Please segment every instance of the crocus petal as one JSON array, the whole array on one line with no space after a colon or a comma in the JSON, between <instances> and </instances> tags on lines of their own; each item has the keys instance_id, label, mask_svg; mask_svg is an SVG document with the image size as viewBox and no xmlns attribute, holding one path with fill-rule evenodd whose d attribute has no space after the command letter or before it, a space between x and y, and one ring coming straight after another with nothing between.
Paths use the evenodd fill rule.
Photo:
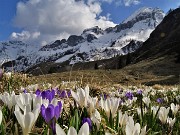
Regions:
<instances>
[{"instance_id":1,"label":"crocus petal","mask_svg":"<svg viewBox=\"0 0 180 135\"><path fill-rule=\"evenodd\" d=\"M40 104L41 106L42 102L42 97L41 96L37 96L33 98L33 108L38 104Z\"/></svg>"},{"instance_id":2,"label":"crocus petal","mask_svg":"<svg viewBox=\"0 0 180 135\"><path fill-rule=\"evenodd\" d=\"M44 91L41 93L42 99L45 99L47 94L47 93L48 92Z\"/></svg>"},{"instance_id":3,"label":"crocus petal","mask_svg":"<svg viewBox=\"0 0 180 135\"><path fill-rule=\"evenodd\" d=\"M138 135L139 135L140 131L140 124L138 123L136 123L134 127L134 134L135 135L136 132L137 134Z\"/></svg>"},{"instance_id":4,"label":"crocus petal","mask_svg":"<svg viewBox=\"0 0 180 135\"><path fill-rule=\"evenodd\" d=\"M16 103L15 107L15 111L20 111L20 109L18 105Z\"/></svg>"},{"instance_id":5,"label":"crocus petal","mask_svg":"<svg viewBox=\"0 0 180 135\"><path fill-rule=\"evenodd\" d=\"M125 129L126 135L132 135L132 127L128 124L127 124Z\"/></svg>"},{"instance_id":6,"label":"crocus petal","mask_svg":"<svg viewBox=\"0 0 180 135\"><path fill-rule=\"evenodd\" d=\"M27 112L31 112L31 105L29 103L28 105L24 107L24 114L29 113Z\"/></svg>"},{"instance_id":7,"label":"crocus petal","mask_svg":"<svg viewBox=\"0 0 180 135\"><path fill-rule=\"evenodd\" d=\"M58 103L58 100L55 98L53 98L51 102L51 105L52 103L55 107Z\"/></svg>"},{"instance_id":8,"label":"crocus petal","mask_svg":"<svg viewBox=\"0 0 180 135\"><path fill-rule=\"evenodd\" d=\"M66 135L66 134L62 128L56 123L56 135Z\"/></svg>"},{"instance_id":9,"label":"crocus petal","mask_svg":"<svg viewBox=\"0 0 180 135\"><path fill-rule=\"evenodd\" d=\"M74 127L70 127L68 131L67 135L77 135L77 131L76 130Z\"/></svg>"},{"instance_id":10,"label":"crocus petal","mask_svg":"<svg viewBox=\"0 0 180 135\"><path fill-rule=\"evenodd\" d=\"M41 108L41 114L45 119L45 111L46 109L44 105L42 103Z\"/></svg>"},{"instance_id":11,"label":"crocus petal","mask_svg":"<svg viewBox=\"0 0 180 135\"><path fill-rule=\"evenodd\" d=\"M60 107L59 106L55 106L54 113L54 114L57 120L59 118L60 114Z\"/></svg>"},{"instance_id":12,"label":"crocus petal","mask_svg":"<svg viewBox=\"0 0 180 135\"><path fill-rule=\"evenodd\" d=\"M50 121L54 116L54 106L50 104L49 105L46 109L45 112L45 119L48 124Z\"/></svg>"},{"instance_id":13,"label":"crocus petal","mask_svg":"<svg viewBox=\"0 0 180 135\"><path fill-rule=\"evenodd\" d=\"M74 91L71 91L71 94L74 99L77 103L79 103L79 99L77 95Z\"/></svg>"},{"instance_id":14,"label":"crocus petal","mask_svg":"<svg viewBox=\"0 0 180 135\"><path fill-rule=\"evenodd\" d=\"M3 115L1 109L0 112L0 126L2 121L2 117Z\"/></svg>"},{"instance_id":15,"label":"crocus petal","mask_svg":"<svg viewBox=\"0 0 180 135\"><path fill-rule=\"evenodd\" d=\"M99 112L98 112L96 108L95 111L93 115L91 117L91 121L92 119L93 123L95 123L98 129L99 129L101 121L101 117Z\"/></svg>"},{"instance_id":16,"label":"crocus petal","mask_svg":"<svg viewBox=\"0 0 180 135\"><path fill-rule=\"evenodd\" d=\"M40 109L40 105L38 104L37 103L36 108L33 108L35 109L31 112L34 114L34 122L33 122L34 124L37 119L39 115Z\"/></svg>"},{"instance_id":17,"label":"crocus petal","mask_svg":"<svg viewBox=\"0 0 180 135\"><path fill-rule=\"evenodd\" d=\"M146 125L145 127L141 129L141 131L140 135L146 135Z\"/></svg>"},{"instance_id":18,"label":"crocus petal","mask_svg":"<svg viewBox=\"0 0 180 135\"><path fill-rule=\"evenodd\" d=\"M85 92L85 96L87 100L89 97L89 86L87 85L84 90Z\"/></svg>"},{"instance_id":19,"label":"crocus petal","mask_svg":"<svg viewBox=\"0 0 180 135\"><path fill-rule=\"evenodd\" d=\"M83 124L87 122L89 126L90 129L92 129L92 122L90 118L83 118L82 123Z\"/></svg>"},{"instance_id":20,"label":"crocus petal","mask_svg":"<svg viewBox=\"0 0 180 135\"><path fill-rule=\"evenodd\" d=\"M19 111L14 111L14 113L16 117L16 118L18 121L18 122L23 129L25 127L24 122L24 115L21 115L23 114Z\"/></svg>"},{"instance_id":21,"label":"crocus petal","mask_svg":"<svg viewBox=\"0 0 180 135\"><path fill-rule=\"evenodd\" d=\"M77 91L79 95L79 103L81 107L85 106L86 107L87 106L87 102L85 100L85 93L83 89L81 88L78 90Z\"/></svg>"},{"instance_id":22,"label":"crocus petal","mask_svg":"<svg viewBox=\"0 0 180 135\"><path fill-rule=\"evenodd\" d=\"M32 127L34 123L33 124L34 120L34 114L31 112L27 113L25 116L24 123L25 127L23 131L24 135L28 135L28 134L31 130Z\"/></svg>"},{"instance_id":23,"label":"crocus petal","mask_svg":"<svg viewBox=\"0 0 180 135\"><path fill-rule=\"evenodd\" d=\"M119 99L113 99L112 103L113 101L112 111L111 109L112 113L112 117L114 117L116 113L119 106Z\"/></svg>"},{"instance_id":24,"label":"crocus petal","mask_svg":"<svg viewBox=\"0 0 180 135\"><path fill-rule=\"evenodd\" d=\"M41 92L38 88L35 93L37 96L40 96Z\"/></svg>"},{"instance_id":25,"label":"crocus petal","mask_svg":"<svg viewBox=\"0 0 180 135\"><path fill-rule=\"evenodd\" d=\"M80 129L78 135L89 135L89 126L87 122L83 124Z\"/></svg>"},{"instance_id":26,"label":"crocus petal","mask_svg":"<svg viewBox=\"0 0 180 135\"><path fill-rule=\"evenodd\" d=\"M129 116L128 126L129 124L131 128L134 127L134 121L132 116Z\"/></svg>"}]
</instances>

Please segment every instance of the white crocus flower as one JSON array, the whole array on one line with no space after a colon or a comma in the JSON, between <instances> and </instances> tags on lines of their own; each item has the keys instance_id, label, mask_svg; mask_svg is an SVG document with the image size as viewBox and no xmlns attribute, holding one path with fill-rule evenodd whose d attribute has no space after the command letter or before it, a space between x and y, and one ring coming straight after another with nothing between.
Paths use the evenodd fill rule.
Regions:
<instances>
[{"instance_id":1,"label":"white crocus flower","mask_svg":"<svg viewBox=\"0 0 180 135\"><path fill-rule=\"evenodd\" d=\"M174 103L171 103L171 109L174 116L176 115L179 109L179 105L175 105Z\"/></svg>"},{"instance_id":2,"label":"white crocus flower","mask_svg":"<svg viewBox=\"0 0 180 135\"><path fill-rule=\"evenodd\" d=\"M15 110L14 113L18 122L22 128L23 134L24 135L28 135L32 128L32 127L35 123L38 117L40 110L40 105L38 104L31 113L31 109L30 105L25 106L24 109L24 111L23 115L18 105L15 106Z\"/></svg>"},{"instance_id":3,"label":"white crocus flower","mask_svg":"<svg viewBox=\"0 0 180 135\"><path fill-rule=\"evenodd\" d=\"M16 96L14 92L13 90L11 94L10 94L6 92L5 91L3 95L1 95L1 99L4 103L4 104L8 106L8 107L10 111L12 107L16 104L16 99L15 101Z\"/></svg>"},{"instance_id":4,"label":"white crocus flower","mask_svg":"<svg viewBox=\"0 0 180 135\"><path fill-rule=\"evenodd\" d=\"M94 123L95 123L98 129L99 129L101 121L101 117L99 111L98 113L97 109L94 110L96 111L92 114L91 119L93 122Z\"/></svg>"},{"instance_id":5,"label":"white crocus flower","mask_svg":"<svg viewBox=\"0 0 180 135\"><path fill-rule=\"evenodd\" d=\"M28 90L32 93L36 90L38 89L38 84L31 84L33 85L29 85L25 88Z\"/></svg>"},{"instance_id":6,"label":"white crocus flower","mask_svg":"<svg viewBox=\"0 0 180 135\"><path fill-rule=\"evenodd\" d=\"M91 116L92 112L93 114L97 105L98 98L96 97L93 98L89 96L88 104L89 103L88 111L90 114Z\"/></svg>"},{"instance_id":7,"label":"white crocus flower","mask_svg":"<svg viewBox=\"0 0 180 135\"><path fill-rule=\"evenodd\" d=\"M110 111L112 115L112 118L114 118L116 113L119 106L119 98L117 98L111 97L113 98L108 98L105 100L104 101L101 97L100 104L100 105L104 111L105 111L107 116L108 116L109 119L110 115Z\"/></svg>"},{"instance_id":8,"label":"white crocus flower","mask_svg":"<svg viewBox=\"0 0 180 135\"><path fill-rule=\"evenodd\" d=\"M77 90L76 94L74 91L71 91L71 94L74 99L78 104L81 108L86 107L87 107L89 98L89 88L87 85L84 90L82 88L78 89Z\"/></svg>"},{"instance_id":9,"label":"white crocus flower","mask_svg":"<svg viewBox=\"0 0 180 135\"><path fill-rule=\"evenodd\" d=\"M125 126L129 118L127 114L126 113L124 114L123 115L120 109L119 112L118 111L119 115L118 123L119 123L121 127Z\"/></svg>"},{"instance_id":10,"label":"white crocus flower","mask_svg":"<svg viewBox=\"0 0 180 135\"><path fill-rule=\"evenodd\" d=\"M170 108L168 106L167 110L165 107L161 107L159 111L159 118L162 123L165 124L167 119Z\"/></svg>"},{"instance_id":11,"label":"white crocus flower","mask_svg":"<svg viewBox=\"0 0 180 135\"><path fill-rule=\"evenodd\" d=\"M142 99L144 103L145 103L148 108L150 103L151 102L149 97L143 97L143 99Z\"/></svg>"},{"instance_id":12,"label":"white crocus flower","mask_svg":"<svg viewBox=\"0 0 180 135\"><path fill-rule=\"evenodd\" d=\"M134 124L134 121L132 116L130 116L128 121L126 125L126 130L125 128L126 135L146 135L146 125L145 127L141 129L140 126L140 124L138 123Z\"/></svg>"},{"instance_id":13,"label":"white crocus flower","mask_svg":"<svg viewBox=\"0 0 180 135\"><path fill-rule=\"evenodd\" d=\"M151 109L152 113L153 111L153 116L155 116L159 108L159 106L152 106Z\"/></svg>"},{"instance_id":14,"label":"white crocus flower","mask_svg":"<svg viewBox=\"0 0 180 135\"><path fill-rule=\"evenodd\" d=\"M146 125L145 127L141 129L141 131L140 135L146 135Z\"/></svg>"},{"instance_id":15,"label":"white crocus flower","mask_svg":"<svg viewBox=\"0 0 180 135\"><path fill-rule=\"evenodd\" d=\"M0 108L0 125L1 125L3 114L2 115L2 110Z\"/></svg>"},{"instance_id":16,"label":"white crocus flower","mask_svg":"<svg viewBox=\"0 0 180 135\"><path fill-rule=\"evenodd\" d=\"M76 129L74 127L70 127L67 134L68 135L89 135L89 126L87 122L83 124L80 129L78 134L77 133ZM66 135L66 134L62 128L56 123L56 135Z\"/></svg>"},{"instance_id":17,"label":"white crocus flower","mask_svg":"<svg viewBox=\"0 0 180 135\"><path fill-rule=\"evenodd\" d=\"M167 119L167 123L168 123L170 127L174 127L173 126L176 120L176 118L173 119L168 117Z\"/></svg>"},{"instance_id":18,"label":"white crocus flower","mask_svg":"<svg viewBox=\"0 0 180 135\"><path fill-rule=\"evenodd\" d=\"M12 76L12 72L7 72L5 73L4 74L7 79L10 79Z\"/></svg>"},{"instance_id":19,"label":"white crocus flower","mask_svg":"<svg viewBox=\"0 0 180 135\"><path fill-rule=\"evenodd\" d=\"M42 97L40 96L36 96L35 94L31 94L33 95L31 96L33 101L33 108L38 104L42 105L43 104L47 109L47 107L49 104L49 100L47 99L42 99ZM51 102L51 104L55 105L56 106L58 101L55 101L58 99L54 98L53 98Z\"/></svg>"},{"instance_id":20,"label":"white crocus flower","mask_svg":"<svg viewBox=\"0 0 180 135\"><path fill-rule=\"evenodd\" d=\"M165 95L164 100L167 102L169 102L167 95L166 97Z\"/></svg>"},{"instance_id":21,"label":"white crocus flower","mask_svg":"<svg viewBox=\"0 0 180 135\"><path fill-rule=\"evenodd\" d=\"M126 135L139 135L140 133L140 124L138 123L134 124L134 121L132 117L129 117L129 119L126 125L126 130L125 128Z\"/></svg>"},{"instance_id":22,"label":"white crocus flower","mask_svg":"<svg viewBox=\"0 0 180 135\"><path fill-rule=\"evenodd\" d=\"M180 100L180 95L176 96L176 99L179 104Z\"/></svg>"},{"instance_id":23,"label":"white crocus flower","mask_svg":"<svg viewBox=\"0 0 180 135\"><path fill-rule=\"evenodd\" d=\"M132 101L133 99L133 102L135 102L137 101L137 97L133 97Z\"/></svg>"},{"instance_id":24,"label":"white crocus flower","mask_svg":"<svg viewBox=\"0 0 180 135\"><path fill-rule=\"evenodd\" d=\"M16 97L16 102L19 107L24 111L25 107L26 106L30 104L31 106L32 100L33 95L29 93L21 93L17 96Z\"/></svg>"},{"instance_id":25,"label":"white crocus flower","mask_svg":"<svg viewBox=\"0 0 180 135\"><path fill-rule=\"evenodd\" d=\"M139 106L137 109L136 107L138 115L142 116L141 115L141 108ZM147 112L147 108L145 108L147 107L143 108L143 114L146 114Z\"/></svg>"}]
</instances>

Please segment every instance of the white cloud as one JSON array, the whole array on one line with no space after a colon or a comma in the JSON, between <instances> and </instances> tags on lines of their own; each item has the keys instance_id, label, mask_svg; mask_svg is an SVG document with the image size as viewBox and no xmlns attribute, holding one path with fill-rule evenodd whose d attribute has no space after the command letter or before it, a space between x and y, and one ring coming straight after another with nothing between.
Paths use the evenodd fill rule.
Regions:
<instances>
[{"instance_id":1,"label":"white cloud","mask_svg":"<svg viewBox=\"0 0 180 135\"><path fill-rule=\"evenodd\" d=\"M26 41L31 38L34 40L38 38L40 36L40 32L34 32L30 33L29 31L22 31L21 33L17 33L13 32L11 35L11 39L18 39L24 41Z\"/></svg>"},{"instance_id":2,"label":"white cloud","mask_svg":"<svg viewBox=\"0 0 180 135\"><path fill-rule=\"evenodd\" d=\"M99 0L100 1L109 3L113 3L114 2L116 6L123 6L121 5L127 6L136 5L140 4L140 1L142 0ZM97 0L93 0L95 1L97 1ZM91 0L91 1L92 1L92 0Z\"/></svg>"},{"instance_id":3,"label":"white cloud","mask_svg":"<svg viewBox=\"0 0 180 135\"><path fill-rule=\"evenodd\" d=\"M141 3L141 0L101 0L104 1L109 1L109 3L110 3L114 2L116 6L126 6L137 5Z\"/></svg>"},{"instance_id":4,"label":"white cloud","mask_svg":"<svg viewBox=\"0 0 180 135\"><path fill-rule=\"evenodd\" d=\"M140 4L140 0L123 0L125 6L136 5Z\"/></svg>"},{"instance_id":5,"label":"white cloud","mask_svg":"<svg viewBox=\"0 0 180 135\"><path fill-rule=\"evenodd\" d=\"M87 4L82 0L29 0L25 2L20 2L17 4L17 8L16 15L14 19L14 24L18 27L23 29L23 31L19 33L17 33L13 32L11 35L11 39L21 40L26 42L38 44L43 44L51 42L57 39L66 38L71 34L80 34L84 29L89 28L94 26L98 26L102 28L111 27L116 25L113 22L109 20L109 14L108 17L103 16L99 16L102 11L101 4L99 1L95 0L89 0ZM113 0L103 0L106 1L110 2Z\"/></svg>"}]
</instances>

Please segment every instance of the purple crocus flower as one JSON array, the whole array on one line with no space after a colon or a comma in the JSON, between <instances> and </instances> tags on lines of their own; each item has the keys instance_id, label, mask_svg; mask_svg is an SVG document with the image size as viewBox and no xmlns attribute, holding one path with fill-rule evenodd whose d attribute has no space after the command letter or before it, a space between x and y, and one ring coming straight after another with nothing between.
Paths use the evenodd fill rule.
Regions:
<instances>
[{"instance_id":1,"label":"purple crocus flower","mask_svg":"<svg viewBox=\"0 0 180 135\"><path fill-rule=\"evenodd\" d=\"M51 103L52 100L55 96L55 90L51 90L48 94L47 96L47 100L48 98Z\"/></svg>"},{"instance_id":2,"label":"purple crocus flower","mask_svg":"<svg viewBox=\"0 0 180 135\"><path fill-rule=\"evenodd\" d=\"M92 122L90 118L83 118L82 123L82 125L87 122L89 126L89 129L92 129Z\"/></svg>"},{"instance_id":3,"label":"purple crocus flower","mask_svg":"<svg viewBox=\"0 0 180 135\"><path fill-rule=\"evenodd\" d=\"M55 115L54 116L55 112L55 111L54 107L55 109L54 105L51 104L50 103L46 109L44 105L41 106L41 113L44 118L46 122L47 123L48 123L53 119Z\"/></svg>"},{"instance_id":4,"label":"purple crocus flower","mask_svg":"<svg viewBox=\"0 0 180 135\"><path fill-rule=\"evenodd\" d=\"M59 89L55 92L59 95L61 94L61 91Z\"/></svg>"},{"instance_id":5,"label":"purple crocus flower","mask_svg":"<svg viewBox=\"0 0 180 135\"><path fill-rule=\"evenodd\" d=\"M142 90L137 90L137 94L140 95L142 94Z\"/></svg>"},{"instance_id":6,"label":"purple crocus flower","mask_svg":"<svg viewBox=\"0 0 180 135\"><path fill-rule=\"evenodd\" d=\"M71 91L68 91L67 94L69 98L71 95Z\"/></svg>"},{"instance_id":7,"label":"purple crocus flower","mask_svg":"<svg viewBox=\"0 0 180 135\"><path fill-rule=\"evenodd\" d=\"M134 96L132 92L126 92L125 97L126 97L131 100L132 100Z\"/></svg>"},{"instance_id":8,"label":"purple crocus flower","mask_svg":"<svg viewBox=\"0 0 180 135\"><path fill-rule=\"evenodd\" d=\"M66 92L67 94L66 90L63 90L60 94L59 96L62 98L63 98L67 97Z\"/></svg>"},{"instance_id":9,"label":"purple crocus flower","mask_svg":"<svg viewBox=\"0 0 180 135\"><path fill-rule=\"evenodd\" d=\"M108 96L105 92L104 94L101 94L100 97L101 97L105 100L106 100Z\"/></svg>"},{"instance_id":10,"label":"purple crocus flower","mask_svg":"<svg viewBox=\"0 0 180 135\"><path fill-rule=\"evenodd\" d=\"M24 88L23 93L27 93L27 90L25 89Z\"/></svg>"},{"instance_id":11,"label":"purple crocus flower","mask_svg":"<svg viewBox=\"0 0 180 135\"><path fill-rule=\"evenodd\" d=\"M45 99L47 96L47 91L42 91L41 95L42 99Z\"/></svg>"},{"instance_id":12,"label":"purple crocus flower","mask_svg":"<svg viewBox=\"0 0 180 135\"><path fill-rule=\"evenodd\" d=\"M47 91L44 91L41 93L42 99L48 99L50 103L52 100L55 96L55 90L50 90L52 91L49 90L45 90Z\"/></svg>"},{"instance_id":13,"label":"purple crocus flower","mask_svg":"<svg viewBox=\"0 0 180 135\"><path fill-rule=\"evenodd\" d=\"M38 96L41 96L41 92L38 88L35 93L37 97Z\"/></svg>"},{"instance_id":14,"label":"purple crocus flower","mask_svg":"<svg viewBox=\"0 0 180 135\"><path fill-rule=\"evenodd\" d=\"M57 93L59 96L59 97L63 98L67 98L70 97L71 93L71 91L66 92L68 91L64 90L61 90L63 91L58 90Z\"/></svg>"},{"instance_id":15,"label":"purple crocus flower","mask_svg":"<svg viewBox=\"0 0 180 135\"><path fill-rule=\"evenodd\" d=\"M60 115L62 108L62 103L59 101L57 105L55 107L53 104L49 104L47 108L42 104L41 107L41 114L43 118L44 118L46 122L52 129L54 134L56 133L55 125L56 121L60 116Z\"/></svg>"},{"instance_id":16,"label":"purple crocus flower","mask_svg":"<svg viewBox=\"0 0 180 135\"><path fill-rule=\"evenodd\" d=\"M163 101L163 99L162 98L158 98L157 101L158 103L162 103Z\"/></svg>"}]
</instances>

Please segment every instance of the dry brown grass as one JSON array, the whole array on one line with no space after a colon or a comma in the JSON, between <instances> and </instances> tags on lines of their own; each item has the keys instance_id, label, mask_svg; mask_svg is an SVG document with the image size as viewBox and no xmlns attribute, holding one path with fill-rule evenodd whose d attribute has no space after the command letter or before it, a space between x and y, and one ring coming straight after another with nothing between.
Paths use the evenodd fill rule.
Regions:
<instances>
[{"instance_id":1,"label":"dry brown grass","mask_svg":"<svg viewBox=\"0 0 180 135\"><path fill-rule=\"evenodd\" d=\"M122 69L114 70L84 70L74 71L66 72L49 74L37 76L34 76L30 79L35 83L46 83L59 84L63 81L75 81L80 86L84 86L88 84L93 88L97 90L99 89L112 87L113 86L117 86L119 87L123 85L124 86L129 86L133 85L137 86L146 85L155 85L155 87L159 87L161 85L165 86L166 85L179 85L180 81L179 82L180 68L180 64L178 64L174 63L174 55L170 56L155 58L150 59L139 62L136 64L130 65Z\"/></svg>"}]
</instances>

